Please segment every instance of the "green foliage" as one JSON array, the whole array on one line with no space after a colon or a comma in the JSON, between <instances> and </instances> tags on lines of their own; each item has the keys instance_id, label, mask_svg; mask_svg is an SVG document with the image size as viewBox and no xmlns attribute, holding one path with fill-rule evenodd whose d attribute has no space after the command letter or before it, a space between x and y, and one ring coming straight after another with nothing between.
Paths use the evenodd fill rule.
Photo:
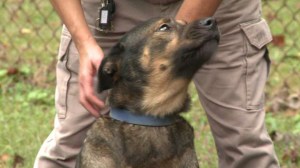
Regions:
<instances>
[{"instance_id":1,"label":"green foliage","mask_svg":"<svg viewBox=\"0 0 300 168\"><path fill-rule=\"evenodd\" d=\"M0 160L0 167L12 167L8 165L16 164L20 165L17 167L31 167L40 145L50 131L52 127L54 111L53 96L53 89L47 90L26 84L21 84L19 83L14 86L7 89L5 93L1 92L0 103L1 101L0 118L0 159L7 155L7 161ZM17 164L16 158L22 158L25 160Z\"/></svg>"},{"instance_id":2,"label":"green foliage","mask_svg":"<svg viewBox=\"0 0 300 168\"><path fill-rule=\"evenodd\" d=\"M54 87L44 88L34 85L30 82L33 74L31 69L28 67L24 68L16 69L0 69L0 138L0 168L9 167L13 167L10 165L15 165L18 167L32 167L33 161L40 145L50 131L52 126L54 111Z\"/></svg>"},{"instance_id":3,"label":"green foliage","mask_svg":"<svg viewBox=\"0 0 300 168\"><path fill-rule=\"evenodd\" d=\"M293 117L293 121L294 125L295 125L293 130L292 133L297 134L299 134L300 132L300 114L297 115Z\"/></svg>"}]
</instances>

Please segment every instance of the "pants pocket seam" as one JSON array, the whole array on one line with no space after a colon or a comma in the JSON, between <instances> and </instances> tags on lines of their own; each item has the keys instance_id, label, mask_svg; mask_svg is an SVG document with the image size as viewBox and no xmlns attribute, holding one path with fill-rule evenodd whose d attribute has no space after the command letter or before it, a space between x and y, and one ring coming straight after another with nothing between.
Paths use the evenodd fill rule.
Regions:
<instances>
[{"instance_id":1,"label":"pants pocket seam","mask_svg":"<svg viewBox=\"0 0 300 168\"><path fill-rule=\"evenodd\" d=\"M68 106L67 104L68 98L69 82L71 78L72 75L70 70L68 66L69 60L69 55L70 45L72 40L70 40L65 49L66 50L63 56L64 60L60 62L63 64L63 68L65 75L63 78L62 86L61 87L59 91L59 96L61 100L60 99L61 103L57 102L61 107L57 112L59 120L60 119L65 119L67 115Z\"/></svg>"}]
</instances>

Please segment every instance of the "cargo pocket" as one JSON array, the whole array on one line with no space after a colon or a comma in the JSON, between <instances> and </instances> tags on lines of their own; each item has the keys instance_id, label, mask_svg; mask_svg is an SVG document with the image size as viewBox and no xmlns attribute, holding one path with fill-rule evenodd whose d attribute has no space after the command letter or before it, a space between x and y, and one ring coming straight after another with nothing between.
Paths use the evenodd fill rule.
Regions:
<instances>
[{"instance_id":1,"label":"cargo pocket","mask_svg":"<svg viewBox=\"0 0 300 168\"><path fill-rule=\"evenodd\" d=\"M58 116L58 118L63 119L66 117L67 105L67 97L68 83L70 79L71 75L67 67L68 59L68 53L71 41L71 37L68 35L64 34L64 30L61 37L61 39L57 57L58 59L56 73L57 83L56 87L55 100L56 111Z\"/></svg>"},{"instance_id":2,"label":"cargo pocket","mask_svg":"<svg viewBox=\"0 0 300 168\"><path fill-rule=\"evenodd\" d=\"M240 24L241 28L244 33L244 40L245 62L246 65L245 76L246 93L247 99L246 106L247 110L257 110L263 108L264 104L264 87L267 79L270 63L267 50L266 45L272 41L272 36L269 28L265 20L263 19L257 21L244 23Z\"/></svg>"}]
</instances>

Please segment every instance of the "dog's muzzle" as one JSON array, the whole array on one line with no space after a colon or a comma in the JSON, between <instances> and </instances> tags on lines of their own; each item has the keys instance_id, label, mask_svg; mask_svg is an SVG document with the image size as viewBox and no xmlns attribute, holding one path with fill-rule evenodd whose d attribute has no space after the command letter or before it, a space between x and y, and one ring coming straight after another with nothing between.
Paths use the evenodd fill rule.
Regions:
<instances>
[{"instance_id":1,"label":"dog's muzzle","mask_svg":"<svg viewBox=\"0 0 300 168\"><path fill-rule=\"evenodd\" d=\"M204 36L209 36L206 34L210 34L210 38L219 41L219 32L216 20L214 18L210 17L203 19L190 23L190 25L188 26L185 34L187 39L199 39L203 37Z\"/></svg>"}]
</instances>

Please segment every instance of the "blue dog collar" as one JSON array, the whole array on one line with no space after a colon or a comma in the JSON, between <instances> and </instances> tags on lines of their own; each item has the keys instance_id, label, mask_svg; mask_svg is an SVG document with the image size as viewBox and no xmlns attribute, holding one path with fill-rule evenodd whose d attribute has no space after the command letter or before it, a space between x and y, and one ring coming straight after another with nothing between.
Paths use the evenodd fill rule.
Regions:
<instances>
[{"instance_id":1,"label":"blue dog collar","mask_svg":"<svg viewBox=\"0 0 300 168\"><path fill-rule=\"evenodd\" d=\"M131 124L147 126L167 126L175 123L176 122L176 118L175 116L169 117L160 118L158 117L143 115L139 114L135 114L127 110L123 109L115 108L111 108L109 113L110 117L116 120L123 121L121 122L126 122Z\"/></svg>"}]
</instances>

